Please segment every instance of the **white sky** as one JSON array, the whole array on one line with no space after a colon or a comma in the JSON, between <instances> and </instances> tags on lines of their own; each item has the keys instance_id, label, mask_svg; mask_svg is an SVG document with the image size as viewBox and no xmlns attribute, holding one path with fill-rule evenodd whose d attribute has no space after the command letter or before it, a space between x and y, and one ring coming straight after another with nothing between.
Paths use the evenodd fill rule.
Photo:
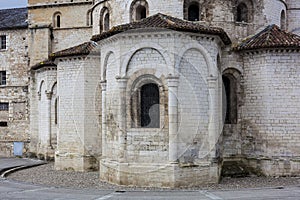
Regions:
<instances>
[{"instance_id":1,"label":"white sky","mask_svg":"<svg viewBox=\"0 0 300 200\"><path fill-rule=\"evenodd\" d=\"M22 7L26 7L27 5L27 0L0 0L0 9L13 8Z\"/></svg>"}]
</instances>

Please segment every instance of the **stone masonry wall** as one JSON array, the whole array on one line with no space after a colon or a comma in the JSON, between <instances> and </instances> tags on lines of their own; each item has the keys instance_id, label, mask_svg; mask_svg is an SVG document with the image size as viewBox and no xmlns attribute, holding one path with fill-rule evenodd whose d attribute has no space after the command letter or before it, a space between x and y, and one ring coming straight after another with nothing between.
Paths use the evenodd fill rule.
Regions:
<instances>
[{"instance_id":1,"label":"stone masonry wall","mask_svg":"<svg viewBox=\"0 0 300 200\"><path fill-rule=\"evenodd\" d=\"M253 8L249 8L250 13L252 20L248 22L236 22L235 19L236 8L235 1L211 0L207 1L199 0L201 13L200 19L202 23L209 25L223 27L233 41L238 41L256 32L266 26L274 23L280 26L280 21L281 11L286 9L285 4L280 0L265 0L263 1L253 0ZM128 1L112 0L110 1L104 1L94 7L93 14L93 34L99 34L100 30L99 21L100 23L100 14L103 7L107 7L109 9L110 17L110 27L130 22L130 6L133 1ZM151 0L152 1L147 1L149 6L149 16L159 13L170 15L182 19L184 15L184 1L171 1L163 0L165 1Z\"/></svg>"},{"instance_id":2,"label":"stone masonry wall","mask_svg":"<svg viewBox=\"0 0 300 200\"><path fill-rule=\"evenodd\" d=\"M32 151L36 153L38 157L43 158L53 158L56 145L56 128L53 124L54 116L50 114L50 113L55 111L55 107L54 102L56 98L56 90L57 74L56 67L50 66L52 67L44 67L36 71L32 81L31 94L31 104L33 105L31 108L31 116L30 116L32 123L30 124L31 142Z\"/></svg>"},{"instance_id":3,"label":"stone masonry wall","mask_svg":"<svg viewBox=\"0 0 300 200\"><path fill-rule=\"evenodd\" d=\"M210 102L207 83L209 74L214 74L217 69L217 58L220 48L220 41L218 37L195 34L185 34L167 30L158 30L154 32L146 30L135 31L122 33L105 40L98 42L101 49L101 60L103 72L107 72L102 78L107 81L106 96L106 127L107 125L105 155L100 164L100 178L114 183L129 185L158 186L166 186L195 185L205 181L217 182L218 177L218 167L210 163L210 154L215 150L209 148L211 142L209 138L208 122ZM161 91L160 108L161 128L142 128L133 126L130 114L132 110L131 95L139 81L143 84L153 82L158 84ZM170 164L169 156L170 150L169 143L169 129L168 84L165 78L170 74L175 74L179 76L178 99L179 106L178 110L181 120L178 124L179 131L178 138L175 143L179 150L178 155L179 164ZM120 99L125 99L126 105L126 126L123 130L122 119L120 122L120 108ZM127 81L125 97L121 90L118 76ZM193 181L182 177L187 173L192 173ZM120 155L120 151L125 151L125 156ZM126 137L123 145L121 137ZM169 174L175 174L180 173L177 177ZM196 100L192 97L196 93ZM211 112L218 112L216 109Z\"/></svg>"},{"instance_id":4,"label":"stone masonry wall","mask_svg":"<svg viewBox=\"0 0 300 200\"><path fill-rule=\"evenodd\" d=\"M134 1L130 0L128 1L120 0L113 0L109 1L105 1L99 4L94 8L93 13L93 34L99 34L100 32L100 28L99 24L100 20L100 13L103 7L105 7L109 8L110 12L110 27L130 22L130 9L131 3ZM183 7L182 0L178 1L160 0L152 0L150 1L148 0L149 10L149 16L159 13L159 12L165 14L180 18L183 18Z\"/></svg>"},{"instance_id":5,"label":"stone masonry wall","mask_svg":"<svg viewBox=\"0 0 300 200\"><path fill-rule=\"evenodd\" d=\"M29 7L28 14L29 26L30 30L29 34L30 64L31 66L47 59L49 54L58 51L80 44L89 40L91 36L90 17L88 17L88 11L91 7L91 2L83 1L70 2L64 1L65 4L62 4L62 1L46 1L48 2L40 1L29 1L29 6L37 5L37 7ZM54 16L56 13L60 13L60 27L55 27L56 20Z\"/></svg>"},{"instance_id":6,"label":"stone masonry wall","mask_svg":"<svg viewBox=\"0 0 300 200\"><path fill-rule=\"evenodd\" d=\"M286 15L286 5L280 0L265 0L265 6L264 10L265 16L267 20L267 24L275 24L279 26L280 28L281 22L281 12L284 11Z\"/></svg>"},{"instance_id":7,"label":"stone masonry wall","mask_svg":"<svg viewBox=\"0 0 300 200\"><path fill-rule=\"evenodd\" d=\"M288 20L288 31L290 31L299 35L300 35L300 26L299 22L300 14L299 7L300 9L300 2L296 0L287 0L288 6L287 16Z\"/></svg>"},{"instance_id":8,"label":"stone masonry wall","mask_svg":"<svg viewBox=\"0 0 300 200\"><path fill-rule=\"evenodd\" d=\"M53 40L51 40L52 42L52 52L56 52L67 48L81 44L90 40L91 36L92 32L91 34L92 28L90 27L83 27L79 28L68 28L64 29L62 28L53 30Z\"/></svg>"},{"instance_id":9,"label":"stone masonry wall","mask_svg":"<svg viewBox=\"0 0 300 200\"><path fill-rule=\"evenodd\" d=\"M101 152L101 138L98 121L99 115L95 109L96 95L96 90L100 80L100 68L96 67L95 63L99 63L99 60L92 58L79 57L61 59L58 65L58 83L59 105L58 123L59 125L58 143L55 160L56 160L55 167L57 169L70 169L78 171L93 170L98 167L97 164L97 159Z\"/></svg>"},{"instance_id":10,"label":"stone masonry wall","mask_svg":"<svg viewBox=\"0 0 300 200\"><path fill-rule=\"evenodd\" d=\"M244 56L245 100L245 104L243 107L242 135L243 139L242 148L242 153L248 157L253 157L259 159L263 159L261 168L266 174L273 175L290 175L294 173L299 173L300 169L298 164L295 165L291 162L298 162L298 158L300 153L299 148L300 132L299 121L299 85L299 51L273 50L267 50L259 53L250 52ZM275 163L272 164L276 159L284 161L284 167L281 167Z\"/></svg>"},{"instance_id":11,"label":"stone masonry wall","mask_svg":"<svg viewBox=\"0 0 300 200\"><path fill-rule=\"evenodd\" d=\"M28 152L28 147L27 143L30 139L29 134L29 113L28 90L29 79L28 70L27 31L26 29L19 29L15 30L1 30L0 35L6 35L7 41L7 48L4 50L0 50L0 71L6 71L6 85L0 85L0 103L9 103L8 111L0 111L0 122L7 122L7 126L0 126L0 156L13 156L13 142L25 142L23 153Z\"/></svg>"}]
</instances>

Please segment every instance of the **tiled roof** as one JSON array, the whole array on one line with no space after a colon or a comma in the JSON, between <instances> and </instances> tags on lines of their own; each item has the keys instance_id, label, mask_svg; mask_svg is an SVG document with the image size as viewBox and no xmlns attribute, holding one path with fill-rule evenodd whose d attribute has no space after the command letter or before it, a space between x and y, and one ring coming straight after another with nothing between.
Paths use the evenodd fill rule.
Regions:
<instances>
[{"instance_id":1,"label":"tiled roof","mask_svg":"<svg viewBox=\"0 0 300 200\"><path fill-rule=\"evenodd\" d=\"M50 56L49 57L53 59L57 57L75 56L82 55L87 55L91 53L92 51L96 49L97 43L92 41L90 41L67 49L50 54Z\"/></svg>"},{"instance_id":2,"label":"tiled roof","mask_svg":"<svg viewBox=\"0 0 300 200\"><path fill-rule=\"evenodd\" d=\"M28 27L27 18L28 20L28 9L26 8L16 8L12 9L8 9L0 10L0 30L3 29L9 29L24 28Z\"/></svg>"},{"instance_id":3,"label":"tiled roof","mask_svg":"<svg viewBox=\"0 0 300 200\"><path fill-rule=\"evenodd\" d=\"M230 39L226 33L222 28L214 27L209 27L204 25L197 22L192 22L176 18L166 15L159 13L157 14L138 21L112 27L110 30L98 35L94 35L91 40L96 41L96 42L122 32L135 29L144 28L164 28L179 31L192 32L196 33L209 34L218 35L226 45L231 44L231 40Z\"/></svg>"},{"instance_id":4,"label":"tiled roof","mask_svg":"<svg viewBox=\"0 0 300 200\"><path fill-rule=\"evenodd\" d=\"M37 64L31 67L31 70L37 70L46 66L52 66L56 67L57 65L51 60L46 60L41 62L40 62Z\"/></svg>"},{"instance_id":5,"label":"tiled roof","mask_svg":"<svg viewBox=\"0 0 300 200\"><path fill-rule=\"evenodd\" d=\"M275 48L288 48L286 47L293 48L300 48L300 36L297 35L280 29L278 26L273 24L268 26L263 30L257 34L250 38L248 38L244 41L233 48L235 50L252 50L256 49Z\"/></svg>"}]
</instances>

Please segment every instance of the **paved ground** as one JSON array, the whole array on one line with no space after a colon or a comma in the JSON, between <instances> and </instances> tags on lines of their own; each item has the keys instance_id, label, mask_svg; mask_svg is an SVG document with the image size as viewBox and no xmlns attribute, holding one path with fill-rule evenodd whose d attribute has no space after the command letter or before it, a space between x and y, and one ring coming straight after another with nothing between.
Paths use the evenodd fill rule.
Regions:
<instances>
[{"instance_id":1,"label":"paved ground","mask_svg":"<svg viewBox=\"0 0 300 200\"><path fill-rule=\"evenodd\" d=\"M258 200L291 199L300 200L300 191L299 187L275 188L253 189L232 190L220 191L208 191L204 190L186 191L135 191L124 191L102 190L81 190L67 189L34 185L7 180L0 179L0 200L7 200L28 199L33 200L37 199L40 200L54 200L70 199L75 200L79 199L92 200L115 200L119 199L126 200L166 200L170 199L175 200L233 200L240 199L247 200L253 199Z\"/></svg>"},{"instance_id":2,"label":"paved ground","mask_svg":"<svg viewBox=\"0 0 300 200\"><path fill-rule=\"evenodd\" d=\"M0 175L1 175L9 170L13 169L14 168L20 167L21 168L26 168L34 166L39 166L37 165L45 164L46 162L39 160L30 159L22 158L0 158Z\"/></svg>"},{"instance_id":3,"label":"paved ground","mask_svg":"<svg viewBox=\"0 0 300 200\"><path fill-rule=\"evenodd\" d=\"M54 170L54 164L55 163L51 162L47 164L26 169L17 171L8 175L6 178L15 181L24 182L39 185L68 188L75 189L88 189L111 190L146 190L144 189L158 190L158 188L131 187L119 186L114 185L100 180L98 171L94 172L80 172L60 170ZM249 188L276 187L281 187L300 186L300 177L266 177L248 176L250 177L231 178L227 177L223 177L219 184L212 184L208 183L197 187L191 187L179 188L182 190L235 190Z\"/></svg>"},{"instance_id":4,"label":"paved ground","mask_svg":"<svg viewBox=\"0 0 300 200\"><path fill-rule=\"evenodd\" d=\"M170 199L179 200L224 200L247 199L263 200L284 199L291 199L300 200L300 186L295 185L293 186L282 186L258 188L238 189L233 190L233 189L226 190L218 189L211 189L177 190L162 190L158 189L152 190L145 190L141 189L131 190L124 188L110 187L113 189L103 189L102 187L98 189L68 189L62 186L49 186L33 184L28 183L27 179L22 179L25 181L17 181L0 178L0 199L3 200L25 199L52 200L67 199L104 200L108 199L113 200L121 199L128 200L165 200ZM10 169L19 166L23 166L27 167L41 164L44 162L30 159L8 158L0 158L0 171L6 171L3 169ZM43 172L39 174L40 179L47 175ZM27 172L27 177L31 177L30 176Z\"/></svg>"}]
</instances>

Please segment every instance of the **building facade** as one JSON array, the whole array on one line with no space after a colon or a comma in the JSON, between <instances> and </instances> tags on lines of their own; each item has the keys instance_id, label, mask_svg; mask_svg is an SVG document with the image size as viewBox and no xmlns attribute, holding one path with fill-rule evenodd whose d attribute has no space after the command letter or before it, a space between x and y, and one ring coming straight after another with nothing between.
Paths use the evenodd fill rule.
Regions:
<instances>
[{"instance_id":1,"label":"building facade","mask_svg":"<svg viewBox=\"0 0 300 200\"><path fill-rule=\"evenodd\" d=\"M28 71L22 78L29 78L27 84L29 92L25 93L29 103L26 108L30 109L27 123L30 140L28 152L32 152L42 158L55 158L55 169L81 171L100 170L100 178L108 182L125 185L168 187L193 186L209 182L218 182L227 163L245 166L252 172L273 176L297 175L300 171L299 158L300 127L299 102L299 58L300 42L298 17L300 5L297 1L271 0L232 0L228 1L214 0L183 0L179 1L157 0L56 1L28 0L28 27L21 32L27 36L28 60L24 66Z\"/></svg>"},{"instance_id":2,"label":"building facade","mask_svg":"<svg viewBox=\"0 0 300 200\"><path fill-rule=\"evenodd\" d=\"M15 148L19 143L25 151L29 151L29 143L30 139L29 128L29 112L30 108L28 95L29 81L29 76L28 72L30 68L28 64L29 57L28 56L28 26L26 22L28 17L26 7L21 9L16 9L0 10L0 19L1 23L0 28L0 75L1 79L0 84L0 91L1 95L0 100L0 156L14 156L14 144Z\"/></svg>"}]
</instances>

